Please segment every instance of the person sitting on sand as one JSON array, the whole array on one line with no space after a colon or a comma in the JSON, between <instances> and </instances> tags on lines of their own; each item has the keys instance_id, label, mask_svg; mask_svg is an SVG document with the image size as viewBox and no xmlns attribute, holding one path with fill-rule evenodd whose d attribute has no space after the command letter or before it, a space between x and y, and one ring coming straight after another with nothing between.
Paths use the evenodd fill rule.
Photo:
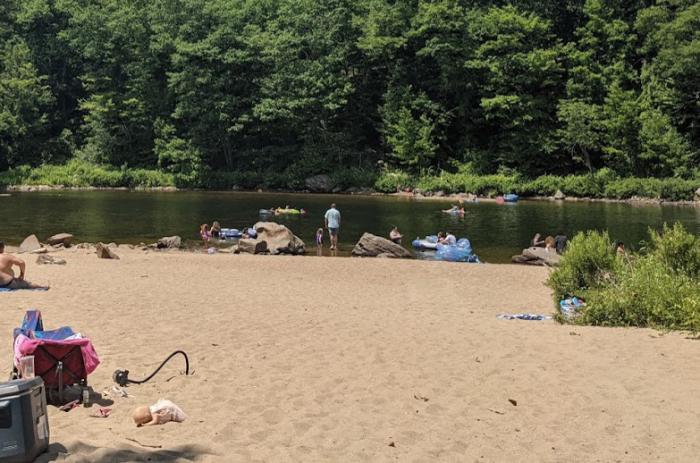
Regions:
<instances>
[{"instance_id":1,"label":"person sitting on sand","mask_svg":"<svg viewBox=\"0 0 700 463\"><path fill-rule=\"evenodd\" d=\"M200 227L200 236L202 240L205 244L207 244L211 237L208 224L202 224Z\"/></svg>"},{"instance_id":2,"label":"person sitting on sand","mask_svg":"<svg viewBox=\"0 0 700 463\"><path fill-rule=\"evenodd\" d=\"M397 244L401 244L402 235L401 234L398 228L399 227L394 226L390 232L389 237L391 241Z\"/></svg>"},{"instance_id":3,"label":"person sitting on sand","mask_svg":"<svg viewBox=\"0 0 700 463\"><path fill-rule=\"evenodd\" d=\"M214 221L211 226L210 233L211 237L218 238L220 237L221 229L221 227L218 221Z\"/></svg>"},{"instance_id":4,"label":"person sitting on sand","mask_svg":"<svg viewBox=\"0 0 700 463\"><path fill-rule=\"evenodd\" d=\"M164 424L171 421L176 422L183 422L187 417L180 408L169 400L160 399L157 403L151 406L145 406L137 407L132 413L132 417L138 428L144 425L155 425Z\"/></svg>"},{"instance_id":5,"label":"person sitting on sand","mask_svg":"<svg viewBox=\"0 0 700 463\"><path fill-rule=\"evenodd\" d=\"M25 275L26 265L24 261L14 256L10 255L4 254L5 247L4 242L0 241L0 288L13 289L49 289L48 286L37 285L25 280ZM20 273L19 277L15 277L13 269L14 266L18 266Z\"/></svg>"},{"instance_id":6,"label":"person sitting on sand","mask_svg":"<svg viewBox=\"0 0 700 463\"><path fill-rule=\"evenodd\" d=\"M315 241L318 247L322 247L323 245L323 234L324 236L323 228L318 228L315 237Z\"/></svg>"},{"instance_id":7,"label":"person sitting on sand","mask_svg":"<svg viewBox=\"0 0 700 463\"><path fill-rule=\"evenodd\" d=\"M545 241L541 239L541 235L540 233L536 233L532 239L531 246L536 247L541 247L545 245Z\"/></svg>"}]
</instances>

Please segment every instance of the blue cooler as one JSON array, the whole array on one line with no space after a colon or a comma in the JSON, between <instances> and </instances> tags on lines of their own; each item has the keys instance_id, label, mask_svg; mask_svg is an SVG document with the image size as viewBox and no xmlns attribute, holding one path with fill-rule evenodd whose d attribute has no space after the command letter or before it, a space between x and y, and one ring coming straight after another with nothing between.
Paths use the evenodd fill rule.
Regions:
<instances>
[{"instance_id":1,"label":"blue cooler","mask_svg":"<svg viewBox=\"0 0 700 463\"><path fill-rule=\"evenodd\" d=\"M0 462L5 463L31 462L39 455L47 450L49 442L49 428L44 384L40 376L35 378L10 381L5 383L0 383Z\"/></svg>"}]
</instances>

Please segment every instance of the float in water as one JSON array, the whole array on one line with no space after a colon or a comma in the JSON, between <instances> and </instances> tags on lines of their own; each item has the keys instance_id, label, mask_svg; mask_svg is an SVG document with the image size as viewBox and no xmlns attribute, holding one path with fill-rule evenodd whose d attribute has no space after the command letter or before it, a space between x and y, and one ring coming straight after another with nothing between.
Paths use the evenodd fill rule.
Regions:
<instances>
[{"instance_id":1,"label":"float in water","mask_svg":"<svg viewBox=\"0 0 700 463\"><path fill-rule=\"evenodd\" d=\"M435 235L430 235L422 239L417 238L411 242L414 249L421 250L436 250L438 243L438 237Z\"/></svg>"},{"instance_id":2,"label":"float in water","mask_svg":"<svg viewBox=\"0 0 700 463\"><path fill-rule=\"evenodd\" d=\"M436 260L440 260L452 262L457 262L480 263L479 257L474 254L469 240L465 238L461 238L454 244L437 244L437 251L435 256Z\"/></svg>"}]
</instances>

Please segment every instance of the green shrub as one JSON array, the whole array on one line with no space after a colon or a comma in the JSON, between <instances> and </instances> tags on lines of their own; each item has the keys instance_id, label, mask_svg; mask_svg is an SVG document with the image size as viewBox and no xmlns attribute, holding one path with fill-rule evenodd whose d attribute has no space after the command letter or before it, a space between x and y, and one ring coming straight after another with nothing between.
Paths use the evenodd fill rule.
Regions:
<instances>
[{"instance_id":1,"label":"green shrub","mask_svg":"<svg viewBox=\"0 0 700 463\"><path fill-rule=\"evenodd\" d=\"M690 233L679 223L675 223L671 228L665 223L661 233L651 230L649 231L650 237L649 245L647 251L666 267L671 272L676 275L685 276L694 279L700 278L700 238Z\"/></svg>"},{"instance_id":2,"label":"green shrub","mask_svg":"<svg viewBox=\"0 0 700 463\"><path fill-rule=\"evenodd\" d=\"M579 232L570 242L565 253L562 257L559 267L549 276L548 285L553 289L556 302L565 297L575 295L580 296L587 291L600 288L608 284L620 269L621 262L616 257L615 250L607 232L587 231L589 232Z\"/></svg>"},{"instance_id":3,"label":"green shrub","mask_svg":"<svg viewBox=\"0 0 700 463\"><path fill-rule=\"evenodd\" d=\"M603 290L591 294L587 301L588 305L582 315L580 322L594 325L651 327L688 330L696 332L700 330L700 282L683 275L679 276L669 272L664 263L657 256L649 255L639 259L619 275L616 282Z\"/></svg>"},{"instance_id":4,"label":"green shrub","mask_svg":"<svg viewBox=\"0 0 700 463\"><path fill-rule=\"evenodd\" d=\"M330 175L333 186L344 190L351 187L368 188L373 187L377 179L377 173L369 169L359 168L343 168L332 171Z\"/></svg>"},{"instance_id":5,"label":"green shrub","mask_svg":"<svg viewBox=\"0 0 700 463\"><path fill-rule=\"evenodd\" d=\"M580 233L572 241L558 268L551 275L548 282L553 289L556 300L569 295L576 295L586 299L587 303L580 316L574 320L578 323L611 326L635 326L700 331L700 239L685 230L682 225L676 224L672 227L665 226L661 234L650 230L650 239L643 255L619 257L615 254L607 234L595 232Z\"/></svg>"},{"instance_id":6,"label":"green shrub","mask_svg":"<svg viewBox=\"0 0 700 463\"><path fill-rule=\"evenodd\" d=\"M392 193L413 186L413 182L411 177L408 173L400 171L382 171L376 180L374 186L377 191L388 193Z\"/></svg>"}]
</instances>

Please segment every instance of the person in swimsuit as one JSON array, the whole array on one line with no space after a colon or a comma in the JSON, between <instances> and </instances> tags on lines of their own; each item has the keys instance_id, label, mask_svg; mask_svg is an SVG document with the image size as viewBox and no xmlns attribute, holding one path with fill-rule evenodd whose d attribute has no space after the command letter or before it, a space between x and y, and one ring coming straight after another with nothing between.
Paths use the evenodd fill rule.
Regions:
<instances>
[{"instance_id":1,"label":"person in swimsuit","mask_svg":"<svg viewBox=\"0 0 700 463\"><path fill-rule=\"evenodd\" d=\"M323 233L323 228L318 228L317 232L316 233L315 240L318 247L322 247L323 245L323 237L324 231Z\"/></svg>"},{"instance_id":2,"label":"person in swimsuit","mask_svg":"<svg viewBox=\"0 0 700 463\"><path fill-rule=\"evenodd\" d=\"M4 254L5 244L0 240L0 288L15 289L49 289L48 286L37 285L25 280L25 275L26 265L24 261L12 255ZM13 269L14 266L18 266L20 273L19 277L15 277Z\"/></svg>"},{"instance_id":3,"label":"person in swimsuit","mask_svg":"<svg viewBox=\"0 0 700 463\"><path fill-rule=\"evenodd\" d=\"M208 244L209 241L211 237L208 224L202 224L200 227L200 236L205 245Z\"/></svg>"}]
</instances>

